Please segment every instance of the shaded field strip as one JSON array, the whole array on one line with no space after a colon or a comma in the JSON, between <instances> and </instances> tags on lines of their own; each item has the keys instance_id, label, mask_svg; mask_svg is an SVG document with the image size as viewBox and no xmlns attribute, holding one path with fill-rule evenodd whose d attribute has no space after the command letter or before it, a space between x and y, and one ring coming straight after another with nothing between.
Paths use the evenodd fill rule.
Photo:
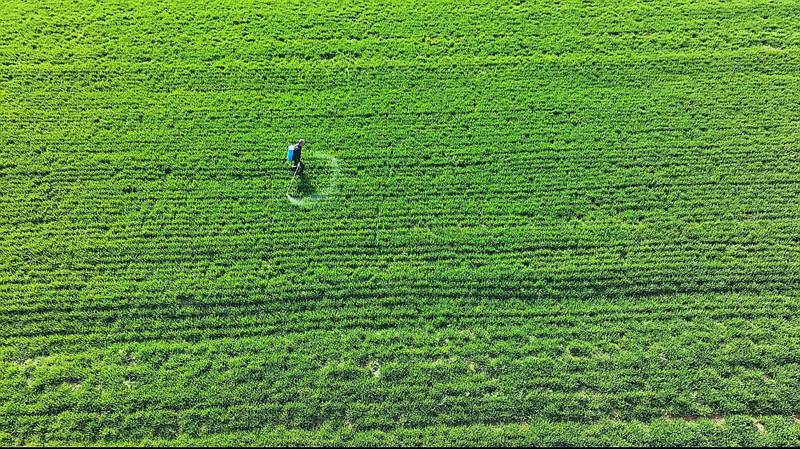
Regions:
<instances>
[{"instance_id":1,"label":"shaded field strip","mask_svg":"<svg viewBox=\"0 0 800 449\"><path fill-rule=\"evenodd\" d=\"M311 300L301 297L294 299L278 292L271 298L234 296L233 292L214 292L206 296L185 300L179 299L184 293L178 292L156 296L93 298L75 303L61 302L60 307L25 310L14 310L4 306L0 311L4 318L15 323L20 327L40 321L53 321L62 317L31 315L31 312L43 313L63 310L64 319L68 322L79 317L101 320L109 316L122 319L128 317L169 317L183 319L194 317L216 318L230 316L243 319L265 317L265 313L275 315L302 312L327 318L347 312L352 313L363 307L371 306L377 308L371 315L377 315L391 309L410 317L415 314L432 315L450 307L465 309L443 312L463 317L476 316L500 316L506 318L562 318L566 321L578 317L586 319L621 319L630 315L634 316L664 313L672 319L682 319L700 316L701 312L715 312L722 318L724 310L731 316L752 314L762 316L784 317L795 312L800 305L792 303L791 296L774 296L758 300L759 309L744 309L736 297L706 304L698 300L678 305L658 303L663 295L645 295L621 300L605 299L602 307L588 307L580 303L566 309L560 300L528 300L522 297L512 297L510 302L497 302L483 296L471 297L457 294L441 296L410 304L406 296L389 296L376 300L373 295L353 296L344 291L337 294L326 293L322 298ZM713 291L703 295L717 295L730 293ZM790 295L799 289L787 289L786 295ZM665 298L681 298L681 292ZM433 312L422 311L430 307L436 308ZM327 316L330 310L336 311L333 315ZM106 298L105 304L96 302ZM219 301L207 301L214 297ZM27 320L19 320L24 314ZM106 315L97 312L111 312ZM689 304L693 309L687 310Z\"/></svg>"},{"instance_id":2,"label":"shaded field strip","mask_svg":"<svg viewBox=\"0 0 800 449\"><path fill-rule=\"evenodd\" d=\"M9 346L0 346L0 352L5 357L14 358L53 354L81 354L86 352L88 348L101 348L109 345L126 344L194 344L206 341L227 341L245 338L272 337L295 337L313 335L318 332L336 331L340 337L347 336L349 331L359 333L365 331L377 332L392 331L418 332L422 329L462 329L445 322L421 324L409 327L393 325L384 321L370 324L366 318L356 323L351 323L345 326L333 327L312 326L307 329L298 329L299 325L283 329L280 324L272 326L248 326L241 329L236 328L223 331L217 327L206 331L195 329L179 332L156 330L145 328L129 331L116 328L114 334L86 333L70 333L62 336L52 335L7 339ZM589 340L576 340L584 337L583 331L568 330L558 334L552 333L554 327L564 324L554 325L531 335L527 338L548 339L571 339L578 344ZM626 327L618 327L611 330L595 331L591 328L586 335L593 338L605 338L611 336L621 336L638 335L638 329L631 330ZM478 320L463 323L467 325L477 326L492 332L503 328ZM674 324L674 327L664 331L674 332L687 326L682 322L660 321L649 326ZM791 331L783 331L774 337L784 346L790 341ZM663 338L665 334L650 332L642 335L652 338ZM747 317L735 320L731 325L741 326ZM792 363L792 359L782 359L782 363ZM505 350L499 347L496 352L500 353ZM626 345L634 343L626 339ZM527 323L520 322L516 325L523 325ZM762 319L759 324L765 324Z\"/></svg>"},{"instance_id":3,"label":"shaded field strip","mask_svg":"<svg viewBox=\"0 0 800 449\"><path fill-rule=\"evenodd\" d=\"M649 248L705 248L717 246L768 246L796 242L800 237L793 232L800 218L791 214L733 222L711 216L702 221L689 221L680 216L663 218L647 227L613 218L598 218L581 222L559 219L543 219L536 223L519 222L507 223L505 233L496 228L484 228L477 225L505 221L498 217L475 217L467 210L453 215L463 220L455 224L445 220L431 220L445 215L427 213L408 216L399 211L380 218L353 216L349 220L366 220L370 224L401 225L422 217L430 219L421 227L412 227L392 236L396 246L421 246L421 251L444 244L446 238L454 239L459 249L480 248L490 252L497 250L519 250L523 252L557 252L582 249L611 250L622 247L632 251ZM169 256L184 252L187 257L217 254L222 251L242 254L242 244L248 244L251 258L254 250L263 257L302 255L283 246L288 237L254 237L241 235L241 230L258 231L288 231L292 227L259 221L260 214L227 226L199 225L185 220L180 214L168 221L147 222L140 217L123 222L76 224L63 228L43 226L16 229L6 234L10 239L24 237L29 240L4 248L33 258L56 254L67 247L82 251L78 254L90 261L107 255L106 264L155 261L160 259L148 259L145 249L158 246ZM354 229L348 220L319 220L294 237L311 244L314 249L349 247L354 249L378 247L377 243L366 238L374 236L372 229ZM36 243L44 239L70 237L78 230L83 232L82 239L49 248L34 248ZM150 225L165 242L154 242ZM616 240L603 240L600 236L614 236ZM435 229L439 234L430 235L430 229ZM197 242L192 237L206 237ZM129 252L138 247L141 251ZM538 238L531 242L531 235Z\"/></svg>"},{"instance_id":4,"label":"shaded field strip","mask_svg":"<svg viewBox=\"0 0 800 449\"><path fill-rule=\"evenodd\" d=\"M600 297L616 297L624 291L632 294L648 292L647 285L655 281L664 282L665 290L684 290L691 284L700 291L712 284L727 284L730 292L738 289L765 291L781 286L783 290L798 285L799 270L791 267L791 259L798 256L796 249L788 245L779 252L763 250L756 252L743 248L732 251L721 248L711 255L699 248L685 254L673 250L671 259L660 263L644 263L638 255L625 248L609 253L578 252L565 249L563 256L529 259L523 256L536 257L536 253L526 253L514 250L495 250L492 254L473 256L467 250L438 253L428 246L422 254L405 254L405 248L395 248L401 255L385 250L378 254L354 251L347 254L337 254L336 250L315 251L317 262L339 269L364 267L367 263L380 265L396 273L395 281L385 280L381 291L390 291L405 282L405 289L430 289L427 278L408 276L410 270L423 269L433 264L443 271L472 270L483 280L492 277L486 270L495 267L500 272L522 272L512 278L518 284L505 287L512 291L530 288L535 291L574 284L576 288L566 291L583 296L592 291ZM0 296L4 308L25 303L24 310L38 310L36 296L46 298L51 295L77 294L82 296L102 288L111 288L124 282L132 286L148 285L147 279L163 280L165 271L161 270L158 276L146 276L164 264L116 264L96 269L87 262L71 271L72 275L52 274L61 267L24 268L12 270L8 278L0 278ZM211 269L212 275L185 277L193 282L202 279L211 286L228 282L240 289L271 285L273 289L289 276L299 279L306 287L315 285L312 280L319 276L320 288L352 282L354 288L365 288L383 277L371 271L372 279L330 275L321 270L298 271L297 266L306 264L306 258L268 257L268 265L283 264L284 268L269 268L242 257L242 264L218 264L187 255L179 255L170 260L186 266L187 272L201 273ZM459 294L470 290L474 284L474 278L463 275L452 274L440 282L440 289L450 288ZM230 273L242 268L260 266L263 272L242 279ZM539 292L536 298L561 297L553 292L546 294ZM500 289L501 284L485 280L485 285ZM749 275L752 284L763 284L758 289L746 283ZM274 297L278 292L261 292L266 297ZM693 257L707 259L702 263L691 262ZM392 266L403 263L403 272ZM548 265L556 265L557 269L546 271ZM363 257L363 260L349 260L353 257ZM603 262L590 262L595 257Z\"/></svg>"},{"instance_id":5,"label":"shaded field strip","mask_svg":"<svg viewBox=\"0 0 800 449\"><path fill-rule=\"evenodd\" d=\"M640 282L652 277L685 276L688 269L706 277L687 277L686 282L729 276L732 283L742 281L748 266L753 276L783 275L787 278L774 280L789 285L797 272L789 263L798 253L790 244L773 250L764 247L759 252L733 244L716 248L704 245L697 246L682 254L677 247L667 252L667 256L645 256L647 248L623 247L605 252L565 248L555 255L540 252L497 248L489 254L476 256L473 263L469 247L444 252L437 259L434 244L423 247L420 254L409 250L407 246L394 245L390 248L379 247L379 254L363 255L372 246L364 245L361 250L338 255L335 247L314 249L309 256L329 266L298 271L295 264L307 262L307 258L284 253L264 253L255 260L239 252L238 263L214 263L218 251L189 254L178 254L166 261L153 260L148 263L135 263L135 253L128 263L110 263L95 270L91 263L105 263L104 259L88 260L71 258L65 263L56 263L38 268L34 265L14 269L11 276L2 279L0 292L9 292L20 285L13 277L25 276L29 288L23 289L40 294L80 290L90 281L100 285L117 280L148 286L147 280L161 280L169 272L153 269L160 266L166 268L179 263L195 278L212 283L228 282L237 285L271 285L281 281L273 277L286 275L310 283L314 277L321 276L320 281L328 285L332 282L375 281L390 282L413 282L413 286L429 285L431 275L413 275L414 270L433 264L443 273L441 286L453 287L456 279L470 279L465 273L470 270L474 277L465 285L472 285L480 280L488 285L499 285L492 277L492 265L505 272L509 279L526 284L532 282L601 282L616 279L629 282ZM359 276L331 273L327 269L345 266L364 266L367 261L385 263ZM247 267L263 270L246 277L235 276L230 271ZM54 271L70 265L76 266L71 276ZM361 264L355 260L348 262L351 257L367 257ZM397 262L404 262L404 266L390 266ZM15 261L20 262L24 252ZM650 250L663 249L656 246ZM199 275L210 270L207 275Z\"/></svg>"},{"instance_id":6,"label":"shaded field strip","mask_svg":"<svg viewBox=\"0 0 800 449\"><path fill-rule=\"evenodd\" d=\"M40 323L30 323L38 328L25 332L22 326L3 336L10 342L23 343L24 339L49 337L70 338L96 335L115 341L137 341L155 339L206 338L222 338L226 336L296 333L318 330L398 329L402 327L401 322L418 325L428 323L467 326L481 325L489 317L503 319L503 326L522 324L538 316L522 312L512 313L486 314L440 309L426 312L417 307L406 310L378 310L366 315L361 308L351 309L336 307L320 308L304 313L293 311L268 311L258 308L251 314L235 309L220 315L211 315L203 310L182 315L155 311L138 314L124 313L114 314L106 318L96 313L90 314L85 322L73 321L80 316L64 317L71 321L60 327L51 317L49 322L57 327L52 330L41 329ZM683 322L694 318L739 319L774 318L780 320L798 314L794 309L774 310L744 310L740 307L733 307L727 312L721 307L708 313L673 311L670 317L656 316L657 312L621 317L614 319L597 315L594 320L580 315L573 317L554 317L549 321L537 321L538 326L598 323L601 328L615 322L629 322L633 319L647 319L651 323ZM78 331L97 322L101 322L110 329L107 333L99 329ZM570 329L559 335L570 336L582 335L588 329ZM539 335L553 335L553 329L542 328ZM169 316L170 322L160 321Z\"/></svg>"},{"instance_id":7,"label":"shaded field strip","mask_svg":"<svg viewBox=\"0 0 800 449\"><path fill-rule=\"evenodd\" d=\"M683 435L687 444L728 446L733 441L742 441L741 445L768 443L773 432L787 435L795 441L800 440L800 432L796 423L780 425L777 430L771 426L762 431L754 424L743 434L732 440L728 434L729 427L713 417L701 418L692 415L685 417L675 417L647 422L621 422L614 420L600 420L588 423L529 420L519 423L488 425L469 425L451 426L435 425L388 429L384 431L337 431L303 430L278 427L270 430L225 432L202 435L180 435L166 440L158 437L140 439L141 444L164 445L178 444L193 445L258 445L262 444L293 445L302 442L323 445L341 442L358 445L482 445L549 445L558 446L587 444L599 446L608 443L609 438L620 436L616 441L635 446L656 445L678 432ZM766 420L779 420L791 423L785 415L759 417ZM758 418L749 418L750 423L756 423ZM100 440L101 444L106 441L113 442L117 440ZM740 419L745 416L735 415Z\"/></svg>"},{"instance_id":8,"label":"shaded field strip","mask_svg":"<svg viewBox=\"0 0 800 449\"><path fill-rule=\"evenodd\" d=\"M581 424L586 425L604 419L611 419L609 415L619 407L664 398L665 393L652 391L618 393L618 399L612 403L604 403L601 409L572 414L564 410L555 412L556 417L536 410L530 405L517 406L516 413L513 408L513 402L525 402L525 398L488 399L484 398L454 398L447 401L449 406L457 410L448 413L442 405L430 399L414 399L390 397L392 406L380 406L377 402L357 402L351 405L354 414L389 415L373 424L362 424L360 430L396 430L397 422L390 416L405 410L426 409L431 415L408 413L409 422L403 428L407 431L418 428L425 428L433 422L443 426L484 425L506 425L550 418L560 419L576 425ZM150 418L156 421L162 421L183 414L189 419L209 423L223 415L228 415L228 420L238 415L239 423L229 421L215 424L226 424L235 430L254 428L267 428L285 423L281 418L302 404L295 402L284 404L254 404L246 402L233 402L203 405L192 404L170 405L154 401L143 401L135 406L152 409L151 413L134 412L132 417ZM592 401L609 397L602 394L573 394L558 392L541 392L536 402L562 401L566 403L576 402L588 406ZM651 410L634 418L688 423L705 419L694 414L684 418L673 416L665 417L666 413L659 410ZM100 421L126 421L124 414L81 409L80 414L85 419L93 418ZM318 422L303 422L302 418L297 418L293 427L308 431L320 431L319 426L327 419L322 419ZM794 420L792 411L787 411L778 417L800 435L800 425ZM329 407L332 421L342 421L344 413L343 405ZM715 413L705 418L714 426L723 427L723 415ZM58 411L54 414L31 412L19 414L26 417L52 417L68 411ZM491 415L485 410L478 410L478 406L488 407L493 413L501 412L506 418ZM756 433L755 419L750 417L751 430ZM119 408L126 409L127 404L120 404ZM768 415L776 410L764 410ZM460 410L459 407L467 407L468 411ZM413 390L408 395L415 395Z\"/></svg>"},{"instance_id":9,"label":"shaded field strip","mask_svg":"<svg viewBox=\"0 0 800 449\"><path fill-rule=\"evenodd\" d=\"M638 67L645 77L653 69L644 64L665 63L679 72L691 70L691 61L713 67L739 62L736 57L748 57L771 56L773 64L786 63L786 69L798 68L787 63L800 56L800 41L797 43L786 42L781 48L772 48L759 44L723 49L703 49L688 47L679 50L666 48L654 49L619 50L613 53L579 52L566 51L562 54L508 55L486 53L446 54L428 58L413 58L381 56L338 60L317 58L314 63L317 70L326 73L342 67L347 67L356 73L377 70L406 69L424 73L426 69L445 67L457 73L467 72L478 68L497 67L513 70L519 67L527 67L524 63L558 63L580 65L587 62L609 63L625 67ZM210 61L188 61L184 59L179 62L152 60L147 62L118 60L104 61L92 55L90 60L76 60L67 64L59 64L45 58L32 62L21 60L13 61L3 60L1 65L13 75L19 74L13 69L21 69L21 74L26 72L52 76L90 74L108 76L116 74L138 74L141 78L131 79L131 84L137 84L141 79L154 78L164 79L165 74L182 76L192 74L196 78L220 78L218 73L192 73L190 69L207 68ZM265 58L263 54L253 55L252 59L227 58L220 74L240 73L241 68L249 69L272 79L291 79L295 75L310 71L306 61L314 58L305 57ZM249 80L259 80L259 77L247 76L235 80L240 85ZM750 66L745 68L755 71L769 69L769 67ZM225 91L225 85L219 85L217 91ZM800 29L792 33L800 38ZM158 67L163 67L164 72L159 72Z\"/></svg>"},{"instance_id":10,"label":"shaded field strip","mask_svg":"<svg viewBox=\"0 0 800 449\"><path fill-rule=\"evenodd\" d=\"M295 311L273 311L241 307L234 309L187 312L182 314L160 313L172 321L167 325L162 323L153 315L131 313L125 310L112 315L98 314L83 316L72 314L57 319L50 317L48 327L35 322L22 323L16 332L3 333L8 343L23 344L28 340L51 339L55 337L73 338L95 336L103 340L122 341L139 341L138 332L146 340L193 338L220 338L247 335L277 335L301 333L314 330L371 330L404 329L424 325L439 328L450 326L474 326L483 323L488 328L530 324L531 319L541 329L529 335L553 338L588 338L606 334L609 326L618 326L618 330L627 329L628 334L636 334L638 329L629 327L637 319L647 319L650 325L685 324L693 320L759 320L772 319L780 321L797 317L797 310L786 309L773 311L753 310L731 307L730 311L717 310L707 313L688 314L675 312L676 317L654 317L655 312L646 314L628 314L624 316L592 319L570 316L542 319L534 314L516 313L459 313L437 310L437 314L425 313L416 309L390 311L376 307L376 313L365 314L334 307L323 307L305 312ZM553 326L587 326L583 329L568 329L554 332ZM105 326L108 330L94 329L82 331L96 323ZM486 324L488 319L505 320L502 325ZM601 330L590 330L595 325ZM135 324L124 320L137 320Z\"/></svg>"},{"instance_id":11,"label":"shaded field strip","mask_svg":"<svg viewBox=\"0 0 800 449\"><path fill-rule=\"evenodd\" d=\"M405 253L407 247L395 246L372 256L366 255L365 261L348 263L347 255L337 254L334 249L315 250L312 255L318 262L338 266L364 266L365 262L406 263L405 267L391 267L390 276L376 275L378 271L369 272L370 277L331 274L323 270L297 270L294 264L303 263L308 259L280 254L261 256L270 264L286 264L288 269L262 267L268 269L246 278L226 274L227 269L264 265L242 256L240 264L215 264L206 260L217 252L189 255L176 254L169 262L181 262L187 269L202 270L212 269L216 274L200 277L207 282L231 282L238 285L268 285L271 277L293 273L293 277L310 283L310 277L322 276L321 280L327 284L343 280L367 282L370 278L387 282L386 288L394 287L393 282L414 282L410 286L419 287L428 285L431 276L413 276L411 272L431 263L439 263L438 269L446 274L439 285L443 288L459 286L457 279L470 279L464 274L467 270L487 285L500 286L496 280L491 280L490 266L484 266L484 262L515 274L509 278L525 286L532 282L551 283L596 283L599 289L603 281L610 281L609 286L625 283L644 283L647 279L677 277L676 282L691 269L698 275L683 279L687 283L729 279L728 283L742 283L747 277L748 270L755 280L775 275L785 277L774 282L788 286L795 282L797 271L789 263L798 253L789 245L779 251L766 248L758 252L734 245L722 246L709 255L709 247L700 246L684 254L675 249L667 254L673 256L662 261L662 256L654 256L649 260L641 255L647 248L620 248L612 252L602 253L564 248L563 256L542 258L531 260L525 257L537 256L535 252L496 249L493 253L472 260L469 248L442 253L438 259L429 244L422 254ZM131 265L135 259L135 254L129 263L114 264L96 269L84 262L76 266L72 277L52 273L52 269L61 269L60 264L39 269L31 268L15 269L15 276L25 275L29 291L40 294L83 289L90 280L99 285L114 279L146 285L145 279L159 279L165 275L163 271L157 276L142 276L154 268L163 265L159 260ZM3 279L1 292L9 292L20 284L12 279ZM349 256L359 257L362 252L354 251ZM705 258L701 263L691 260L700 257ZM553 270L546 269L553 264L558 264ZM593 263L592 258L603 258ZM390 269L388 265L378 269ZM371 247L364 246L364 252Z\"/></svg>"},{"instance_id":12,"label":"shaded field strip","mask_svg":"<svg viewBox=\"0 0 800 449\"><path fill-rule=\"evenodd\" d=\"M582 258L573 263L549 267L554 260L528 261L523 258L506 260L496 265L498 269L505 270L507 280L517 282L520 288L538 283L593 283L600 287L604 281L612 281L608 285L616 285L615 280L621 283L644 283L648 280L675 277L675 283L690 269L705 277L691 277L682 279L686 283L728 279L730 283L744 282L749 274L757 278L783 274L787 279L773 279L776 283L791 285L798 271L789 264L796 251L775 253L766 252L762 255L741 260L732 260L737 254L728 254L725 247L719 249L720 254L700 262L692 261L692 255L664 260L659 256L652 256L652 260L643 259L627 250L624 256L618 253L608 254L602 262L592 262L591 258L601 256L590 252L573 254ZM504 284L496 278L493 267L468 264L447 265L443 262L454 262L470 257L468 253L461 255L454 253L442 259L439 268L440 277L419 274L416 270L426 262L435 262L436 258L404 255L377 257L373 260L410 262L410 266L398 267L380 266L363 276L338 275L321 270L306 269L302 271L273 269L244 278L227 276L222 272L214 276L200 276L206 282L229 282L239 285L275 285L268 279L281 274L292 274L291 278L308 283L320 276L319 281L328 285L332 282L346 280L350 282L384 282L384 288L419 288L432 286L435 278L439 288L467 287L480 285L498 287ZM51 283L29 279L31 290L43 293L79 289L90 279L80 276L71 277L49 276ZM143 270L159 265L157 260L152 263L108 271L104 273L121 281L127 273L136 284L145 285L146 279L159 280L167 273L152 273L159 275L141 277ZM112 279L100 272L91 277L98 283ZM213 263L193 263L193 268L201 269L214 268ZM305 258L281 260L287 264L306 261ZM20 273L47 273L48 269L42 271L21 269ZM506 253L498 252L495 256L487 259L495 262ZM323 262L338 262L340 258L330 257ZM516 286L508 284L506 288L512 289ZM94 273L85 269L82 273ZM393 251L404 250L401 246Z\"/></svg>"}]
</instances>

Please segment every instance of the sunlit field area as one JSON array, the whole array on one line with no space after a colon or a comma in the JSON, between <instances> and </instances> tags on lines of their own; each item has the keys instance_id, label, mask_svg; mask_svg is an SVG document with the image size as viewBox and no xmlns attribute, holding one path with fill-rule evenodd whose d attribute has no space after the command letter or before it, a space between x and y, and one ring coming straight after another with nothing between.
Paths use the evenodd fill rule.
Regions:
<instances>
[{"instance_id":1,"label":"sunlit field area","mask_svg":"<svg viewBox=\"0 0 800 449\"><path fill-rule=\"evenodd\" d=\"M800 445L800 3L794 0L400 1L32 2L11 0L0 7L0 445L626 445ZM294 176L286 159L288 145L305 138L303 176Z\"/></svg>"}]
</instances>

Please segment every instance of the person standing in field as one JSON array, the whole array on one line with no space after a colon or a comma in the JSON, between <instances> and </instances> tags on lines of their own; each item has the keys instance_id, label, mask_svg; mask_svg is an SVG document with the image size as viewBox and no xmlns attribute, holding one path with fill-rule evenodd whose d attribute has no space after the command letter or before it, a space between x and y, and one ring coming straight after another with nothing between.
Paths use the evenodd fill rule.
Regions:
<instances>
[{"instance_id":1,"label":"person standing in field","mask_svg":"<svg viewBox=\"0 0 800 449\"><path fill-rule=\"evenodd\" d=\"M299 175L302 174L303 168L303 164L301 158L301 153L305 143L304 139L300 139L297 143L289 145L288 150L287 156L287 160L290 160L292 163L292 170L295 175Z\"/></svg>"}]
</instances>

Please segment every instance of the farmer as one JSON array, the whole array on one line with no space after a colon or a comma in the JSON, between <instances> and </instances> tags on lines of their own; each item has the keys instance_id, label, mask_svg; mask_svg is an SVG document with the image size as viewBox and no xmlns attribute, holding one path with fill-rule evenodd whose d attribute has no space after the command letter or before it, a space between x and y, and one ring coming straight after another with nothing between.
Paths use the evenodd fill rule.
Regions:
<instances>
[{"instance_id":1,"label":"farmer","mask_svg":"<svg viewBox=\"0 0 800 449\"><path fill-rule=\"evenodd\" d=\"M296 175L302 174L303 168L303 164L301 158L301 153L302 149L306 142L302 139L295 144L291 144L288 148L287 159L292 162L292 170Z\"/></svg>"}]
</instances>

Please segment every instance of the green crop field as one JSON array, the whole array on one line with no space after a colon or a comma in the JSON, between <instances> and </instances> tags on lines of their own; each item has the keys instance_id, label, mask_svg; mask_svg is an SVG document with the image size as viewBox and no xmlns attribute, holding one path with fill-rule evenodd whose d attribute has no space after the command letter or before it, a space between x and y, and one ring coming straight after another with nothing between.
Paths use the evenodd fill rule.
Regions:
<instances>
[{"instance_id":1,"label":"green crop field","mask_svg":"<svg viewBox=\"0 0 800 449\"><path fill-rule=\"evenodd\" d=\"M5 445L587 445L800 445L800 4L797 0L305 1L120 2L5 0L0 5L0 444ZM292 179L285 148L304 138L305 177Z\"/></svg>"}]
</instances>

